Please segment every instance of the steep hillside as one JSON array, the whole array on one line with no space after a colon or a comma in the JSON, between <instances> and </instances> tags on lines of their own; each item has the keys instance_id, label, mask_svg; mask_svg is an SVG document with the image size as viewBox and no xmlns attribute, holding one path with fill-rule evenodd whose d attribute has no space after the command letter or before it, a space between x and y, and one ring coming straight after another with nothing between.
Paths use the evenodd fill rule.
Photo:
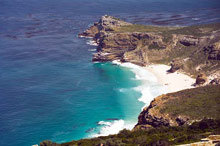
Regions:
<instances>
[{"instance_id":1,"label":"steep hillside","mask_svg":"<svg viewBox=\"0 0 220 146\"><path fill-rule=\"evenodd\" d=\"M182 144L197 142L204 138L208 137L209 135L213 135L220 134L220 120L213 120L208 119L198 122L194 122L192 125L183 127L177 126L179 127L162 127L154 129L146 130L141 130L141 129L133 131L125 130L120 131L119 134L115 135L105 136L96 138L88 139L84 139L61 144L54 143L50 141L44 141L40 143L40 146L166 146Z\"/></svg>"},{"instance_id":2,"label":"steep hillside","mask_svg":"<svg viewBox=\"0 0 220 146\"><path fill-rule=\"evenodd\" d=\"M140 65L146 65L150 63L154 63L171 64L170 72L174 72L179 69L195 77L202 72L209 76L219 78L220 74L220 23L211 24L194 26L186 27L165 27L131 24L118 19L111 16L103 16L98 23L96 23L78 36L91 37L98 43L97 52L93 57L93 61L106 61L119 60L123 62L131 62Z\"/></svg>"},{"instance_id":3,"label":"steep hillside","mask_svg":"<svg viewBox=\"0 0 220 146\"><path fill-rule=\"evenodd\" d=\"M188 89L177 92L159 96L152 101L149 106L144 109L140 114L138 118L138 123L135 128L147 129L152 127L156 128L162 126L176 126L189 125L196 121L199 121L206 118L209 119L220 119L220 85L209 85L211 86L197 87L199 88Z\"/></svg>"}]
</instances>

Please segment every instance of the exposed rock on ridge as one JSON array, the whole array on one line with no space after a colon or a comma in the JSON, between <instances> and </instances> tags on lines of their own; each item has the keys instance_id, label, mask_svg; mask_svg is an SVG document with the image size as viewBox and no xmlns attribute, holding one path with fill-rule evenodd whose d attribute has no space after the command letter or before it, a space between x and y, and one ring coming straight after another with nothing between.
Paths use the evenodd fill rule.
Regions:
<instances>
[{"instance_id":1,"label":"exposed rock on ridge","mask_svg":"<svg viewBox=\"0 0 220 146\"><path fill-rule=\"evenodd\" d=\"M78 36L91 37L95 40L98 45L97 50L93 57L93 61L99 61L101 62L106 61L119 60L123 62L131 62L140 65L146 65L150 63L156 63L171 64L170 72L174 72L177 70L181 70L195 77L201 72L203 72L208 76L215 73L219 73L220 67L220 24L199 26L185 27L162 27L139 25L128 23L121 20L117 18L110 16L103 16L99 21ZM207 29L211 31L203 31Z\"/></svg>"},{"instance_id":2,"label":"exposed rock on ridge","mask_svg":"<svg viewBox=\"0 0 220 146\"><path fill-rule=\"evenodd\" d=\"M220 108L218 104L220 101L220 85L211 85L213 86L200 87L192 89L189 89L177 92L159 96L152 101L149 106L143 109L138 118L138 123L135 127L135 129L145 129L154 128L162 126L176 126L189 125L195 121L199 121L205 118L218 119L220 118Z\"/></svg>"}]
</instances>

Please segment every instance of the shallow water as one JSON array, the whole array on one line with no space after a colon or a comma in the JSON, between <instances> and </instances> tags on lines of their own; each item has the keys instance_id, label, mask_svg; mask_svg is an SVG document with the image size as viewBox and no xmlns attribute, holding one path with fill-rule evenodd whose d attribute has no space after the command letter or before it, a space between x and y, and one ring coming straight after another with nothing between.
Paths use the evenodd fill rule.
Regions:
<instances>
[{"instance_id":1,"label":"shallow water","mask_svg":"<svg viewBox=\"0 0 220 146\"><path fill-rule=\"evenodd\" d=\"M85 137L109 134L111 132L118 132L111 129L119 129L125 127L129 127L137 121L137 117L145 103L138 101L142 96L141 91L145 95L144 99L148 96L155 96L161 92L161 88L149 73L149 79L145 80L141 77L147 78L145 72L143 77L141 71L135 72L130 65L121 66L113 65L110 63L98 63L94 64L91 62L92 52L96 47L87 44L88 40L83 38L78 38L76 35L86 29L88 25L98 20L100 16L107 14L112 15L133 23L137 23L159 25L185 25L200 24L220 21L219 13L220 9L219 0L195 0L193 1L181 0L176 1L172 0L138 0L122 0L118 1L114 0L83 0L79 1L73 0L34 0L0 0L0 115L0 145L9 146L15 145L20 146L27 146L38 143L43 140L47 139L58 142L64 142Z\"/></svg>"}]
</instances>

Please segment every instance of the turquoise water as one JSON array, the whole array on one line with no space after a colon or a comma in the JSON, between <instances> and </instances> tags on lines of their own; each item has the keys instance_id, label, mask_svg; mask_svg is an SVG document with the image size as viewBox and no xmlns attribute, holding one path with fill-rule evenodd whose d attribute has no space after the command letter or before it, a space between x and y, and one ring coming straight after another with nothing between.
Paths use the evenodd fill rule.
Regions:
<instances>
[{"instance_id":1,"label":"turquoise water","mask_svg":"<svg viewBox=\"0 0 220 146\"><path fill-rule=\"evenodd\" d=\"M76 37L78 33L86 29L88 25L98 20L102 15L107 14L112 15L133 23L151 24L158 25L183 25L200 24L220 21L220 9L219 0L195 0L193 1L181 0L176 1L172 0L116 0L82 0L80 1L73 0L0 0L0 146L30 146L46 139L58 142L65 142L77 139L99 135L104 135L110 132L115 132L125 127L129 127L137 122L137 117L145 103L138 100L142 95L140 91L145 90L148 94L144 97L153 97L161 93L161 87L156 81L152 80L153 76L149 73L138 70L134 73L132 68L115 65L111 63L91 63L92 53L90 50L97 48L86 44L88 40ZM142 74L144 78L137 79L138 74Z\"/></svg>"}]
</instances>

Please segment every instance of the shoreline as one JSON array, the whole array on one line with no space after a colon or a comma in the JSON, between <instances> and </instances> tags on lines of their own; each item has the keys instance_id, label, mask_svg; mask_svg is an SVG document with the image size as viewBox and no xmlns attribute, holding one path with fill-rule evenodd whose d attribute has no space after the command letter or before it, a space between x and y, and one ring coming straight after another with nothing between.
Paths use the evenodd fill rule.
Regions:
<instances>
[{"instance_id":1,"label":"shoreline","mask_svg":"<svg viewBox=\"0 0 220 146\"><path fill-rule=\"evenodd\" d=\"M146 106L149 106L152 101L157 97L163 94L171 93L190 88L194 88L193 84L196 80L189 76L179 72L172 73L168 73L167 70L169 70L170 66L161 64L154 64L146 66L143 67L129 62L123 63L117 60L115 60L111 62L113 64L128 68L135 74L135 79L141 81L141 85L134 88L133 89L141 93L141 95L138 99L139 102L143 102L145 105L140 109L140 113ZM109 135L118 133L120 130L125 129L132 130L136 124L138 122L132 122L126 123L129 122L123 119L119 119L112 122L101 121L103 126L100 130L101 130L100 133L90 135L89 137L107 136ZM116 130L110 131L113 129L118 129Z\"/></svg>"},{"instance_id":2,"label":"shoreline","mask_svg":"<svg viewBox=\"0 0 220 146\"><path fill-rule=\"evenodd\" d=\"M162 86L158 84L158 80L156 76L151 72L145 69L146 68L129 62L123 63L117 60L115 60L111 62L113 65L116 65L127 68L132 72L133 72L135 76L134 80L138 80L141 82L140 85L137 86L129 90L135 90L135 91L140 93L142 95L136 99L138 99L137 103L138 102L141 102L145 105L142 107L140 107L139 112L141 112L142 111L144 107L148 106L153 99L163 93L161 89ZM90 138L92 138L102 136L107 136L113 134L118 134L120 130L127 129L127 130L131 130L134 128L138 121L137 115L134 115L134 119L121 119L110 121L99 121L100 125L104 126L102 128L101 126L99 133L93 133L87 136ZM135 122L134 120L135 118Z\"/></svg>"},{"instance_id":3,"label":"shoreline","mask_svg":"<svg viewBox=\"0 0 220 146\"><path fill-rule=\"evenodd\" d=\"M162 64L152 64L150 65L144 67L144 68L149 71L153 73L157 78L159 83L163 86L164 86L166 90L164 94L180 91L186 89L195 88L194 85L196 79L193 78L188 75L185 74L178 71L171 73L167 72L170 68L170 66Z\"/></svg>"},{"instance_id":4,"label":"shoreline","mask_svg":"<svg viewBox=\"0 0 220 146\"><path fill-rule=\"evenodd\" d=\"M135 90L141 93L141 97L137 98L139 102L143 102L145 105L140 109L140 113L146 106L149 106L152 101L158 96L169 93L175 92L186 89L190 88L194 88L193 84L195 83L195 79L192 78L188 75L179 72L169 73L166 71L170 69L170 66L162 64L152 64L145 66L141 66L128 62L124 63L117 60L115 60L111 63L124 67L129 68L135 75L135 79L139 80L142 82L140 86L135 87L134 90ZM90 135L89 137L92 138L92 137L105 136L118 133L121 130L125 128L125 129L132 130L136 124L138 122L132 123L125 123L125 120L121 119L120 119L113 122L107 124L103 124L103 127L99 130L101 130L100 133ZM97 46L97 45L93 40L89 39L86 44L93 46ZM114 129L118 129L118 130L110 132L112 128ZM156 91L151 91L154 90Z\"/></svg>"},{"instance_id":5,"label":"shoreline","mask_svg":"<svg viewBox=\"0 0 220 146\"><path fill-rule=\"evenodd\" d=\"M111 62L114 64L120 65L124 67L130 68L133 73L135 74L136 78L137 79L142 81L142 85L138 87L142 87L142 89L138 88L135 89L142 93L142 97L138 99L140 101L145 103L146 104L144 107L148 106L153 99L160 95L169 93L176 92L186 89L195 88L194 84L196 79L193 78L188 75L185 74L178 71L171 73L167 72L170 68L170 66L163 64L151 64L143 67L129 62L124 63L115 60L115 61ZM162 89L157 95L151 98L150 98L146 96L146 92L144 90L144 86L146 86L146 81L149 81L154 82L160 85L161 85ZM148 77L150 76L151 78Z\"/></svg>"}]
</instances>

